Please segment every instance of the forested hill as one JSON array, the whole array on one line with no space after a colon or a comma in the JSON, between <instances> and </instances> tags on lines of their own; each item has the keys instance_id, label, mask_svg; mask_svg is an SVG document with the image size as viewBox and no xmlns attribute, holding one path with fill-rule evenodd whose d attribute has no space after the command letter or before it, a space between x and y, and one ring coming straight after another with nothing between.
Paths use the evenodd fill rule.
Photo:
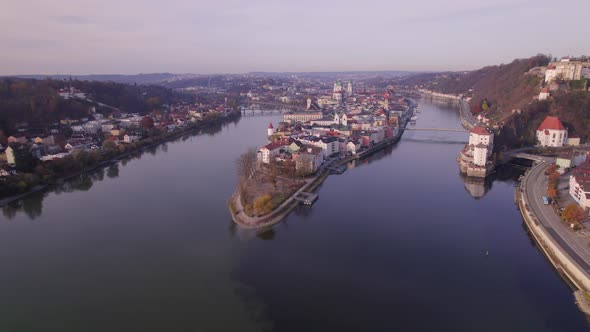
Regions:
<instances>
[{"instance_id":1,"label":"forested hill","mask_svg":"<svg viewBox=\"0 0 590 332\"><path fill-rule=\"evenodd\" d=\"M518 59L508 64L485 67L478 70L463 72L430 73L413 76L405 79L402 84L450 94L463 94L472 97L473 104L479 104L482 100L487 99L491 110L509 111L523 107L532 101L533 96L538 95L542 78L532 74L526 74L533 68L547 65L551 58L543 55L539 55L526 59Z\"/></svg>"},{"instance_id":2,"label":"forested hill","mask_svg":"<svg viewBox=\"0 0 590 332\"><path fill-rule=\"evenodd\" d=\"M138 85L129 85L111 82L82 81L74 80L69 81L48 79L41 80L16 78L0 78L0 129L7 133L13 132L16 124L23 122L46 124L66 118L77 119L84 117L88 117L91 106L95 106L97 112L107 114L117 109L123 112L134 112L143 113L148 112L164 104L169 104L189 97L160 86ZM61 89L71 87L86 94L88 100L81 98L62 99L57 92ZM105 104L114 107L112 108L101 106L97 103Z\"/></svg>"},{"instance_id":3,"label":"forested hill","mask_svg":"<svg viewBox=\"0 0 590 332\"><path fill-rule=\"evenodd\" d=\"M466 72L428 73L408 77L399 83L403 85L445 93L456 94L461 94L472 97L471 104L472 112L485 115L490 120L490 124L498 128L496 140L498 147L516 147L535 144L535 130L547 115L558 116L568 128L571 135L581 137L583 142L590 142L590 92L584 91L577 86L585 86L578 81L558 82L549 100L541 101L536 99L543 85L543 78L544 66L549 65L550 57L542 55L538 55L527 59L519 59L505 65L489 66L478 70Z\"/></svg>"}]
</instances>

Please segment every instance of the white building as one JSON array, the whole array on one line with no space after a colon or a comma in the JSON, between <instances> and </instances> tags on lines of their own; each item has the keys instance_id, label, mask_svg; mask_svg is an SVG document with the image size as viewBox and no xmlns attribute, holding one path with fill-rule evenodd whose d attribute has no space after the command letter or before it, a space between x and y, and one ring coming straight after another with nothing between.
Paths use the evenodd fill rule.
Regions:
<instances>
[{"instance_id":1,"label":"white building","mask_svg":"<svg viewBox=\"0 0 590 332\"><path fill-rule=\"evenodd\" d=\"M338 125L347 126L348 124L348 118L346 114L345 113L341 113L337 112L334 115L334 124Z\"/></svg>"},{"instance_id":2,"label":"white building","mask_svg":"<svg viewBox=\"0 0 590 332\"><path fill-rule=\"evenodd\" d=\"M473 162L475 165L485 167L487 163L488 159L491 155L493 148L493 134L491 133L485 128L481 126L476 126L470 130L469 143L469 147L473 153Z\"/></svg>"},{"instance_id":3,"label":"white building","mask_svg":"<svg viewBox=\"0 0 590 332\"><path fill-rule=\"evenodd\" d=\"M574 170L570 176L569 183L569 193L580 206L586 209L590 208L590 163L584 163Z\"/></svg>"},{"instance_id":4,"label":"white building","mask_svg":"<svg viewBox=\"0 0 590 332\"><path fill-rule=\"evenodd\" d=\"M259 150L257 156L258 160L262 162L262 163L269 164L278 153L279 155L281 148L285 145L281 142L273 142L266 145Z\"/></svg>"},{"instance_id":5,"label":"white building","mask_svg":"<svg viewBox=\"0 0 590 332\"><path fill-rule=\"evenodd\" d=\"M10 147L7 147L5 151L6 159L8 164L13 165L15 164L15 157L13 148L9 146Z\"/></svg>"},{"instance_id":6,"label":"white building","mask_svg":"<svg viewBox=\"0 0 590 332\"><path fill-rule=\"evenodd\" d=\"M551 62L548 67L545 73L545 82L550 82L556 79L571 80L579 80L584 77L584 74L588 75L589 71L583 68L590 68L590 62L573 61L568 58L565 58L558 62Z\"/></svg>"},{"instance_id":7,"label":"white building","mask_svg":"<svg viewBox=\"0 0 590 332\"><path fill-rule=\"evenodd\" d=\"M568 135L567 130L563 125L560 120L556 117L548 116L537 129L536 134L538 145L545 147L560 147L566 144Z\"/></svg>"},{"instance_id":8,"label":"white building","mask_svg":"<svg viewBox=\"0 0 590 332\"><path fill-rule=\"evenodd\" d=\"M304 112L306 113L302 113L286 114L284 116L284 121L287 122L306 122L308 121L321 119L324 115L320 112Z\"/></svg>"},{"instance_id":9,"label":"white building","mask_svg":"<svg viewBox=\"0 0 590 332\"><path fill-rule=\"evenodd\" d=\"M549 98L550 96L550 89L547 87L543 88L542 87L541 91L539 95L539 100L545 100Z\"/></svg>"}]
</instances>

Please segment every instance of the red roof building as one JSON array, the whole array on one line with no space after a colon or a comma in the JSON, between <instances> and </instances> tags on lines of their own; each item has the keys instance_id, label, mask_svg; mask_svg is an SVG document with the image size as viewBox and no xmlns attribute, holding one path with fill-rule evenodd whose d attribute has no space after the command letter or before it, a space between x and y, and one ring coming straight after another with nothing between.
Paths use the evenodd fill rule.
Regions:
<instances>
[{"instance_id":1,"label":"red roof building","mask_svg":"<svg viewBox=\"0 0 590 332\"><path fill-rule=\"evenodd\" d=\"M485 127L481 126L476 126L471 129L470 132L471 133L479 135L490 135L490 133Z\"/></svg>"},{"instance_id":2,"label":"red roof building","mask_svg":"<svg viewBox=\"0 0 590 332\"><path fill-rule=\"evenodd\" d=\"M566 130L566 129L558 118L558 117L551 116L547 116L545 120L542 123L537 130L538 131L553 130Z\"/></svg>"}]
</instances>

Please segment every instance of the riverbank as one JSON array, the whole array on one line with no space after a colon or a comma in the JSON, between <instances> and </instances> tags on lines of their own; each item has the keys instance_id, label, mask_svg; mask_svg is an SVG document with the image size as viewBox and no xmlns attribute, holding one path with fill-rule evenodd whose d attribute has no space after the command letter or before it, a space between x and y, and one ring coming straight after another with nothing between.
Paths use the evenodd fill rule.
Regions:
<instances>
[{"instance_id":1,"label":"riverbank","mask_svg":"<svg viewBox=\"0 0 590 332\"><path fill-rule=\"evenodd\" d=\"M590 293L590 275L580 264L584 263L583 259L577 260L573 258L562 246L565 240L561 238L556 238L559 236L554 228L547 229L534 205L529 196L529 191L533 185L531 182L535 177L542 176L543 172L551 163L546 162L542 162L533 166L525 175L521 183L521 187L517 189L517 198L519 209L527 227L538 246L554 268L577 289L576 302L578 306L585 314L590 315L590 307L586 296L579 296L579 291L585 295Z\"/></svg>"},{"instance_id":2,"label":"riverbank","mask_svg":"<svg viewBox=\"0 0 590 332\"><path fill-rule=\"evenodd\" d=\"M194 134L209 127L195 126L176 131L172 135L164 137L154 142L148 144L136 149L119 154L107 160L104 160L94 165L90 166L78 171L60 176L49 182L40 183L27 191L16 195L5 197L0 199L0 207L16 202L38 192L44 191L71 179L97 170L98 169L113 165L124 159L136 154L142 154L147 150L177 139L186 135ZM221 119L221 121L209 124L212 125L222 125L237 119L241 116L241 112L237 112Z\"/></svg>"}]
</instances>

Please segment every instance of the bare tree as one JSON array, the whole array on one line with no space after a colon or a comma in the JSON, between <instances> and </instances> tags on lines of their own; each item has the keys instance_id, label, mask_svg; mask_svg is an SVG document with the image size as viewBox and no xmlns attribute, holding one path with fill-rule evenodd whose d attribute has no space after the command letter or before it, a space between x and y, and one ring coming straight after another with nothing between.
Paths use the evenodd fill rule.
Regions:
<instances>
[{"instance_id":1,"label":"bare tree","mask_svg":"<svg viewBox=\"0 0 590 332\"><path fill-rule=\"evenodd\" d=\"M239 180L239 186L243 189L249 179L255 177L257 165L257 148L251 148L239 157L236 162Z\"/></svg>"}]
</instances>

